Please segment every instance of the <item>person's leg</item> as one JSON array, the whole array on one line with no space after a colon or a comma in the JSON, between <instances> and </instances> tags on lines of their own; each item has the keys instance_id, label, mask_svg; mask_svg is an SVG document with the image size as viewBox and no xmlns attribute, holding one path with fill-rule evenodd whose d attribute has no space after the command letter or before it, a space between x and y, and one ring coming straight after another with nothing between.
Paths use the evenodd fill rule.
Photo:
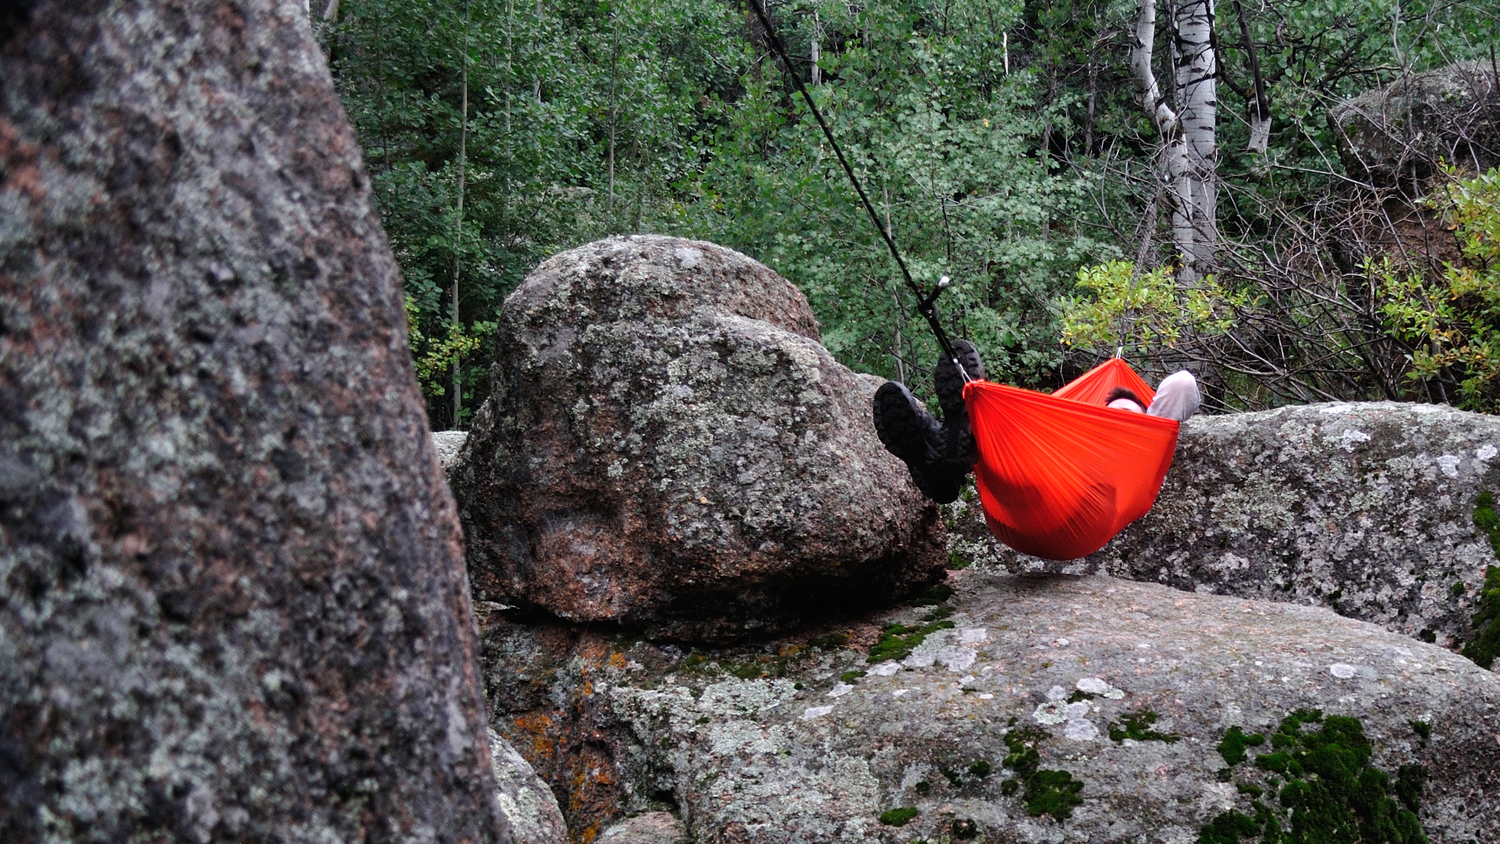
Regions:
<instances>
[{"instance_id":1,"label":"person's leg","mask_svg":"<svg viewBox=\"0 0 1500 844\"><path fill-rule=\"evenodd\" d=\"M906 464L917 487L930 499L945 504L956 500L963 484L977 458L977 450L969 424L967 408L962 395L965 373L971 381L983 379L983 366L976 349L967 341L960 340L953 344L959 363L946 359L940 360L934 372L935 387L945 422L939 423L902 383L891 381L881 386L874 397L874 420L878 436L887 449Z\"/></svg>"},{"instance_id":2,"label":"person's leg","mask_svg":"<svg viewBox=\"0 0 1500 844\"><path fill-rule=\"evenodd\" d=\"M1201 404L1201 395L1195 378L1189 371L1181 370L1168 376L1158 385L1155 396L1147 412L1151 415L1183 422L1197 412Z\"/></svg>"},{"instance_id":3,"label":"person's leg","mask_svg":"<svg viewBox=\"0 0 1500 844\"><path fill-rule=\"evenodd\" d=\"M977 448L970 426L967 406L963 396L966 375L969 380L983 380L984 368L977 349L968 340L956 340L951 343L957 358L957 363L945 356L940 359L934 370L934 386L943 414L943 437L941 461L948 466L949 472L957 475L959 485L972 468L977 458Z\"/></svg>"}]
</instances>

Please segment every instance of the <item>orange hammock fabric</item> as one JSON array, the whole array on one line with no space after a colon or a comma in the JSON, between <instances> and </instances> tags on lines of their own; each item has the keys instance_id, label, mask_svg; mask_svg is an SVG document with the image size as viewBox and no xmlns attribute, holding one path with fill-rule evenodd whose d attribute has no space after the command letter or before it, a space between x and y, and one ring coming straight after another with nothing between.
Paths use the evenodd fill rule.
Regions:
<instances>
[{"instance_id":1,"label":"orange hammock fabric","mask_svg":"<svg viewBox=\"0 0 1500 844\"><path fill-rule=\"evenodd\" d=\"M985 381L970 382L963 390L980 456L974 471L988 526L1000 541L1020 552L1052 560L1069 560L1092 554L1126 526L1150 510L1171 464L1180 426L1177 421L1104 406L1106 395L1116 386L1128 387L1149 404L1155 394L1124 361L1115 357L1050 395Z\"/></svg>"}]
</instances>

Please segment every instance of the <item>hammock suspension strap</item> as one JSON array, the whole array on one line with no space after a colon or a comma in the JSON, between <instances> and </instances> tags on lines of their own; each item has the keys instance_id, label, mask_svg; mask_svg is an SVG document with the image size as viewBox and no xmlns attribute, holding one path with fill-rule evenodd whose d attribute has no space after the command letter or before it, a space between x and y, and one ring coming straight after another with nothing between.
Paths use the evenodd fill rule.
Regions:
<instances>
[{"instance_id":1,"label":"hammock suspension strap","mask_svg":"<svg viewBox=\"0 0 1500 844\"><path fill-rule=\"evenodd\" d=\"M747 0L765 30L772 46L833 150L846 175L859 197L872 223L879 233L900 270L907 287L918 301L917 310L927 322L946 357L957 365L966 383L972 380L962 365L938 318L935 305L937 297L949 283L948 277L944 275L926 296L913 279L889 231L881 224L877 213L818 108L798 75L786 50L762 5L765 0Z\"/></svg>"}]
</instances>

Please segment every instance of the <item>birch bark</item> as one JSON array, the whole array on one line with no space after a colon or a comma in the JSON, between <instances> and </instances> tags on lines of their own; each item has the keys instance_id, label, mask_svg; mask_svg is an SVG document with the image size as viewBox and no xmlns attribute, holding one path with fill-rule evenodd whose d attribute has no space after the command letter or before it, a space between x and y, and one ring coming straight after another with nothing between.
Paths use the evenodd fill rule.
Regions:
<instances>
[{"instance_id":1,"label":"birch bark","mask_svg":"<svg viewBox=\"0 0 1500 844\"><path fill-rule=\"evenodd\" d=\"M1137 96L1163 143L1162 164L1172 197L1171 220L1174 245L1179 257L1178 282L1184 286L1193 286L1212 268L1217 238L1216 211L1216 85L1217 63L1212 44L1213 0L1176 0L1174 46L1179 57L1173 81L1182 98L1177 109L1163 96L1151 64L1156 23L1155 0L1140 0L1131 54L1132 75Z\"/></svg>"}]
</instances>

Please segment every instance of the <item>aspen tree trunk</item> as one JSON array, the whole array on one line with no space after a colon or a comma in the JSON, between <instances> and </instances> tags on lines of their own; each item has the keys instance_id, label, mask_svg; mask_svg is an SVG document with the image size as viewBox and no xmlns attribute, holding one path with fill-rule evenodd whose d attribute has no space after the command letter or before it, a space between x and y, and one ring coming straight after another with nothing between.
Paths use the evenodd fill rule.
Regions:
<instances>
[{"instance_id":1,"label":"aspen tree trunk","mask_svg":"<svg viewBox=\"0 0 1500 844\"><path fill-rule=\"evenodd\" d=\"M1212 271L1217 243L1217 160L1216 127L1218 65L1213 42L1214 0L1178 0L1177 33L1178 52L1182 59L1177 69L1177 84L1183 95L1181 117L1189 167L1188 187L1191 198L1189 215L1194 231L1191 249L1183 249L1185 265L1195 270L1195 276Z\"/></svg>"},{"instance_id":2,"label":"aspen tree trunk","mask_svg":"<svg viewBox=\"0 0 1500 844\"><path fill-rule=\"evenodd\" d=\"M813 33L810 48L810 80L812 85L821 85L821 70L819 65L821 53L820 47L821 33L821 27L816 12L814 12L813 21Z\"/></svg>"},{"instance_id":3,"label":"aspen tree trunk","mask_svg":"<svg viewBox=\"0 0 1500 844\"><path fill-rule=\"evenodd\" d=\"M1151 65L1155 28L1155 0L1140 0L1132 53L1132 76L1137 95L1163 142L1163 163L1172 198L1171 218L1174 244L1181 261L1177 279L1182 286L1194 286L1212 267L1217 236L1216 213L1216 60L1212 44L1213 0L1176 0L1174 48L1180 57L1173 81L1181 96L1180 111L1164 98Z\"/></svg>"},{"instance_id":4,"label":"aspen tree trunk","mask_svg":"<svg viewBox=\"0 0 1500 844\"><path fill-rule=\"evenodd\" d=\"M1267 152L1271 125L1271 111L1263 74L1259 68L1258 55L1241 0L1233 0L1243 45L1252 77L1253 93L1248 99L1247 117L1250 129L1247 151L1263 155Z\"/></svg>"}]
</instances>

